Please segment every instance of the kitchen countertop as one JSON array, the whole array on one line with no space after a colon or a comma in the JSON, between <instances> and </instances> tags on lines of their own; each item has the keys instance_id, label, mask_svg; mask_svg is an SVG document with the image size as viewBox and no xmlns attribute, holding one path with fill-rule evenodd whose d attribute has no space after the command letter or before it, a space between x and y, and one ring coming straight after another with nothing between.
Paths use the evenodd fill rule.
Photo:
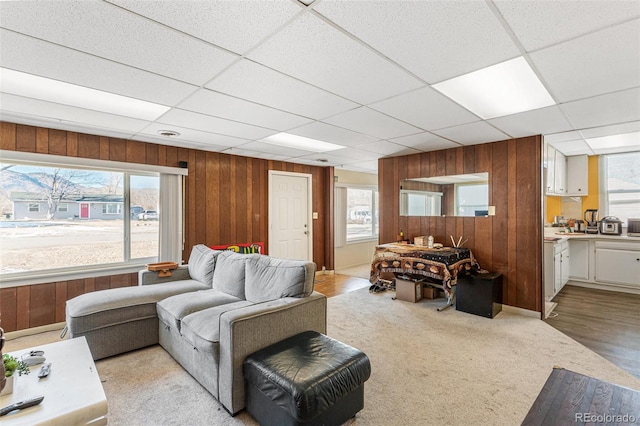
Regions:
<instances>
[{"instance_id":1,"label":"kitchen countertop","mask_svg":"<svg viewBox=\"0 0 640 426\"><path fill-rule=\"evenodd\" d=\"M634 236L627 236L626 233L620 236L612 235L595 234L577 233L563 233L564 228L558 227L544 227L544 243L557 243L571 239L607 240L620 241L627 241L640 242L640 237ZM555 240L549 240L546 238L558 238Z\"/></svg>"}]
</instances>

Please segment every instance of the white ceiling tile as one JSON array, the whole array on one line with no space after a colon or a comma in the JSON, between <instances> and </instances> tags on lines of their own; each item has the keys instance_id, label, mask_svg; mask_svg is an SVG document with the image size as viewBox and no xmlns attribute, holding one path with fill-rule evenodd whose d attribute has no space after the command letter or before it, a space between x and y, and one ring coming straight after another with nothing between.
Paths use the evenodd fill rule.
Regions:
<instances>
[{"instance_id":1,"label":"white ceiling tile","mask_svg":"<svg viewBox=\"0 0 640 426\"><path fill-rule=\"evenodd\" d=\"M431 151L448 148L459 147L459 144L427 132L417 134L398 138L391 139L392 142L419 150L420 151Z\"/></svg>"},{"instance_id":2,"label":"white ceiling tile","mask_svg":"<svg viewBox=\"0 0 640 426\"><path fill-rule=\"evenodd\" d=\"M329 0L320 3L313 8L388 57L430 83L441 81L510 59L521 54L515 45L485 2L461 0L451 1L414 1L346 2Z\"/></svg>"},{"instance_id":3,"label":"white ceiling tile","mask_svg":"<svg viewBox=\"0 0 640 426\"><path fill-rule=\"evenodd\" d=\"M576 140L560 142L551 143L550 145L557 149L563 154L567 156L574 155L582 155L580 154L594 155L591 149L585 141L580 139L581 140Z\"/></svg>"},{"instance_id":4,"label":"white ceiling tile","mask_svg":"<svg viewBox=\"0 0 640 426\"><path fill-rule=\"evenodd\" d=\"M368 151L380 154L387 156L391 156L406 155L415 153L419 152L418 150L394 143L387 141L380 140L380 141L369 142L365 144L359 145L355 147L361 150Z\"/></svg>"},{"instance_id":5,"label":"white ceiling tile","mask_svg":"<svg viewBox=\"0 0 640 426\"><path fill-rule=\"evenodd\" d=\"M69 131L74 132L90 134L100 136L128 139L132 137L135 132L123 130L124 131L117 130L111 127L100 127L95 125L82 122L78 123L45 117L41 117L33 116L22 113L13 113L9 111L2 110L0 113L0 121L4 121L19 124ZM2 95L0 95L0 102L2 99Z\"/></svg>"},{"instance_id":6,"label":"white ceiling tile","mask_svg":"<svg viewBox=\"0 0 640 426\"><path fill-rule=\"evenodd\" d=\"M26 34L108 59L187 82L201 85L236 60L237 56L108 3L92 1L39 2L35 8L31 2L0 2L0 15L2 15L2 27Z\"/></svg>"},{"instance_id":7,"label":"white ceiling tile","mask_svg":"<svg viewBox=\"0 0 640 426\"><path fill-rule=\"evenodd\" d=\"M293 129L288 130L288 133L336 144L346 146L353 146L380 139L345 129L321 122L313 122L313 123Z\"/></svg>"},{"instance_id":8,"label":"white ceiling tile","mask_svg":"<svg viewBox=\"0 0 640 426\"><path fill-rule=\"evenodd\" d=\"M601 94L640 86L640 20L634 20L625 24L616 26L533 53L530 56L555 99L561 103Z\"/></svg>"},{"instance_id":9,"label":"white ceiling tile","mask_svg":"<svg viewBox=\"0 0 640 426\"><path fill-rule=\"evenodd\" d=\"M443 137L465 145L470 145L482 143L491 142L509 139L509 137L505 134L484 122L477 122L439 130L433 132Z\"/></svg>"},{"instance_id":10,"label":"white ceiling tile","mask_svg":"<svg viewBox=\"0 0 640 426\"><path fill-rule=\"evenodd\" d=\"M295 160L302 159L308 159L312 160L321 158L329 161L323 164L338 167L342 165L351 164L366 161L373 161L384 156L380 155L377 155L353 148L348 148L348 151L342 150L306 155L297 157Z\"/></svg>"},{"instance_id":11,"label":"white ceiling tile","mask_svg":"<svg viewBox=\"0 0 640 426\"><path fill-rule=\"evenodd\" d=\"M248 140L225 135L218 134L195 129L176 126L172 126L168 129L166 124L160 123L153 123L145 128L140 134L148 135L156 137L159 136L158 131L162 130L172 130L180 133L180 136L175 137L163 138L176 143L181 141L186 142L192 142L209 145L215 145L220 150L230 147L238 146L247 143Z\"/></svg>"},{"instance_id":12,"label":"white ceiling tile","mask_svg":"<svg viewBox=\"0 0 640 426\"><path fill-rule=\"evenodd\" d=\"M640 4L636 1L531 1L493 0L495 4L513 31L527 51L535 50L587 34L640 16Z\"/></svg>"},{"instance_id":13,"label":"white ceiling tile","mask_svg":"<svg viewBox=\"0 0 640 426\"><path fill-rule=\"evenodd\" d=\"M186 2L107 0L113 3L189 34L240 54L244 53L303 9L289 0L251 1L210 1L200 1Z\"/></svg>"},{"instance_id":14,"label":"white ceiling tile","mask_svg":"<svg viewBox=\"0 0 640 426\"><path fill-rule=\"evenodd\" d=\"M383 101L368 105L368 107L398 118L406 122L426 130L431 130L473 122L478 120L478 117L435 90L429 87L426 87L421 89L400 95Z\"/></svg>"},{"instance_id":15,"label":"white ceiling tile","mask_svg":"<svg viewBox=\"0 0 640 426\"><path fill-rule=\"evenodd\" d=\"M359 105L355 103L256 63L245 59L235 64L211 82L205 86L213 90L293 113L317 119L321 119L333 115L358 107Z\"/></svg>"},{"instance_id":16,"label":"white ceiling tile","mask_svg":"<svg viewBox=\"0 0 640 426\"><path fill-rule=\"evenodd\" d=\"M306 124L313 121L307 118L289 113L223 94L206 89L201 89L179 105L180 108L192 111L262 127L278 130L285 130Z\"/></svg>"},{"instance_id":17,"label":"white ceiling tile","mask_svg":"<svg viewBox=\"0 0 640 426\"><path fill-rule=\"evenodd\" d=\"M198 87L121 64L16 33L8 30L0 29L0 66L7 68L78 85L169 106L173 105L195 91Z\"/></svg>"},{"instance_id":18,"label":"white ceiling tile","mask_svg":"<svg viewBox=\"0 0 640 426\"><path fill-rule=\"evenodd\" d=\"M378 161L368 161L366 162L361 162L345 165L339 168L341 169L369 173L378 174Z\"/></svg>"},{"instance_id":19,"label":"white ceiling tile","mask_svg":"<svg viewBox=\"0 0 640 426\"><path fill-rule=\"evenodd\" d=\"M640 88L635 88L627 90L563 104L560 106L576 129L591 128L640 120Z\"/></svg>"},{"instance_id":20,"label":"white ceiling tile","mask_svg":"<svg viewBox=\"0 0 640 426\"><path fill-rule=\"evenodd\" d=\"M310 13L305 13L261 46L249 54L249 58L338 95L363 104L374 102L422 86L421 82L403 71L372 51L314 15Z\"/></svg>"},{"instance_id":21,"label":"white ceiling tile","mask_svg":"<svg viewBox=\"0 0 640 426\"><path fill-rule=\"evenodd\" d=\"M582 136L579 131L568 131L564 132L550 134L544 134L544 141L548 143L553 144L559 142L571 141L576 140L582 139Z\"/></svg>"},{"instance_id":22,"label":"white ceiling tile","mask_svg":"<svg viewBox=\"0 0 640 426\"><path fill-rule=\"evenodd\" d=\"M521 137L542 134L562 132L574 129L557 106L553 106L488 120L489 124L490 123L512 137Z\"/></svg>"},{"instance_id":23,"label":"white ceiling tile","mask_svg":"<svg viewBox=\"0 0 640 426\"><path fill-rule=\"evenodd\" d=\"M598 137L615 135L631 133L640 131L640 121L632 121L634 122L623 123L615 125L598 127L587 129L581 130L580 132L584 138L596 138Z\"/></svg>"},{"instance_id":24,"label":"white ceiling tile","mask_svg":"<svg viewBox=\"0 0 640 426\"><path fill-rule=\"evenodd\" d=\"M290 157L294 157L308 155L324 155L316 153L311 154L310 151L296 149L278 145L269 144L262 141L252 141L237 147L242 149L260 152L272 153L284 156Z\"/></svg>"},{"instance_id":25,"label":"white ceiling tile","mask_svg":"<svg viewBox=\"0 0 640 426\"><path fill-rule=\"evenodd\" d=\"M238 147L229 148L223 152L226 154L237 155L249 157L258 158L269 160L283 161L287 160L292 157L285 155L281 155L273 153L255 151L242 148Z\"/></svg>"},{"instance_id":26,"label":"white ceiling tile","mask_svg":"<svg viewBox=\"0 0 640 426\"><path fill-rule=\"evenodd\" d=\"M181 126L203 131L227 135L233 135L238 137L252 140L269 136L277 133L277 131L247 124L237 122L207 115L179 109L172 109L162 116L157 121L166 125L175 126Z\"/></svg>"},{"instance_id":27,"label":"white ceiling tile","mask_svg":"<svg viewBox=\"0 0 640 426\"><path fill-rule=\"evenodd\" d=\"M2 107L2 112L16 113L36 118L53 119L58 120L72 124L85 124L91 126L95 126L104 129L113 129L123 132L130 132L134 133L141 130L149 124L149 122L137 119L90 110L23 97L4 93L0 93L0 104Z\"/></svg>"},{"instance_id":28,"label":"white ceiling tile","mask_svg":"<svg viewBox=\"0 0 640 426\"><path fill-rule=\"evenodd\" d=\"M369 135L381 139L387 139L421 132L421 130L415 127L373 110L366 107L363 107L323 120L324 122Z\"/></svg>"}]
</instances>

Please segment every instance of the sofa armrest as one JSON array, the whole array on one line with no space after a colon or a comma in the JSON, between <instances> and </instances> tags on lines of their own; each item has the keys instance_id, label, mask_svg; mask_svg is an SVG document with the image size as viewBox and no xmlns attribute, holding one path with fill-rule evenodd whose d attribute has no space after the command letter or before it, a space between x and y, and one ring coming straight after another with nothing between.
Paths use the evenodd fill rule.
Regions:
<instances>
[{"instance_id":1,"label":"sofa armrest","mask_svg":"<svg viewBox=\"0 0 640 426\"><path fill-rule=\"evenodd\" d=\"M188 269L188 265L179 265L178 268L171 271L171 276L165 277L159 277L158 272L153 271L149 271L145 269L138 272L138 285L147 285L156 284L175 281L182 280L186 280L191 279Z\"/></svg>"},{"instance_id":2,"label":"sofa armrest","mask_svg":"<svg viewBox=\"0 0 640 426\"><path fill-rule=\"evenodd\" d=\"M302 298L289 297L261 303L226 312L220 317L220 352L218 382L219 400L230 413L234 414L245 407L245 386L243 372L243 363L246 357L260 349L307 330L313 330L322 333L326 333L326 323L327 301L326 296L314 291L310 296Z\"/></svg>"}]
</instances>

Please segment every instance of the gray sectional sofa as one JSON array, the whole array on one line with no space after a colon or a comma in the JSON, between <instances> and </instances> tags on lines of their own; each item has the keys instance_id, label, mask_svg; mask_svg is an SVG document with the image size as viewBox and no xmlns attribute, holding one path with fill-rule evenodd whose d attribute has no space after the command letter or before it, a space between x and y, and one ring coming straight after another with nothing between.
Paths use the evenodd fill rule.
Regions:
<instances>
[{"instance_id":1,"label":"gray sectional sofa","mask_svg":"<svg viewBox=\"0 0 640 426\"><path fill-rule=\"evenodd\" d=\"M311 262L288 260L255 254L247 255L213 250L203 245L198 245L193 248L188 264L174 270L171 277L159 278L156 272L140 271L139 286L98 291L81 295L68 301L66 308L67 326L70 338L85 336L93 356L96 360L158 343L221 403L233 415L245 407L244 384L242 364L247 355L303 331L310 330L326 333L326 296L313 291L316 265Z\"/></svg>"}]
</instances>

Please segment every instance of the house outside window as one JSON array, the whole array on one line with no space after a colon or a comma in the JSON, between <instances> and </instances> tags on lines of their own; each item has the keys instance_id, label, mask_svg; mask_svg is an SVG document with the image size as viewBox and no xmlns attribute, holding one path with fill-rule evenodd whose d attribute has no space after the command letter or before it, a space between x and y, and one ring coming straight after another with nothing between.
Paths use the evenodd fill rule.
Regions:
<instances>
[{"instance_id":1,"label":"house outside window","mask_svg":"<svg viewBox=\"0 0 640 426\"><path fill-rule=\"evenodd\" d=\"M31 212L39 212L40 210L40 204L38 203L29 203L28 206L28 211Z\"/></svg>"},{"instance_id":2,"label":"house outside window","mask_svg":"<svg viewBox=\"0 0 640 426\"><path fill-rule=\"evenodd\" d=\"M628 218L640 218L640 152L631 152L627 153L604 155L600 157L601 173L600 180L600 216L614 216L620 219L626 228Z\"/></svg>"},{"instance_id":3,"label":"house outside window","mask_svg":"<svg viewBox=\"0 0 640 426\"><path fill-rule=\"evenodd\" d=\"M58 203L57 211L60 212L68 212L68 204L66 203L60 203L59 205Z\"/></svg>"}]
</instances>

